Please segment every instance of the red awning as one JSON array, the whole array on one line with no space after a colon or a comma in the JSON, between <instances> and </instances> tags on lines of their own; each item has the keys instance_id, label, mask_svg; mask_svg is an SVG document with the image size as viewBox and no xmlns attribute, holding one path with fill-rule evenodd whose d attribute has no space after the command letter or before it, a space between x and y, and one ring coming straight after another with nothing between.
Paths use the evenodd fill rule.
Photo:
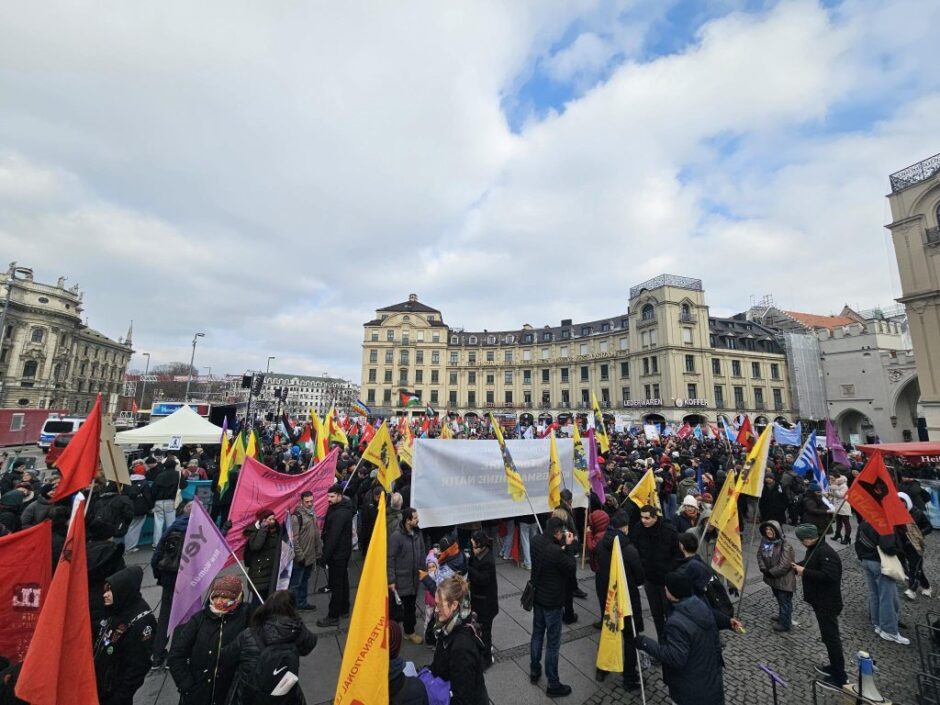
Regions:
<instances>
[{"instance_id":1,"label":"red awning","mask_svg":"<svg viewBox=\"0 0 940 705\"><path fill-rule=\"evenodd\" d=\"M886 455L900 456L910 458L929 463L940 462L940 442L909 442L907 443L896 443L861 445L856 445L857 449L869 455L876 451Z\"/></svg>"}]
</instances>

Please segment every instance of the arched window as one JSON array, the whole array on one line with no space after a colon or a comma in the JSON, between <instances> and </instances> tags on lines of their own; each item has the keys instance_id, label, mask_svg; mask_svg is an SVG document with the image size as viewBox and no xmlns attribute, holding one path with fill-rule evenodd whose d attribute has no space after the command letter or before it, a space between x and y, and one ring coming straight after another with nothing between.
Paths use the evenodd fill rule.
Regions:
<instances>
[{"instance_id":1,"label":"arched window","mask_svg":"<svg viewBox=\"0 0 940 705\"><path fill-rule=\"evenodd\" d=\"M32 360L28 360L24 365L23 372L23 378L33 378L36 376L38 368L38 363Z\"/></svg>"},{"instance_id":2,"label":"arched window","mask_svg":"<svg viewBox=\"0 0 940 705\"><path fill-rule=\"evenodd\" d=\"M496 342L496 336L492 335L488 335L490 336L487 336L487 344L494 345Z\"/></svg>"},{"instance_id":3,"label":"arched window","mask_svg":"<svg viewBox=\"0 0 940 705\"><path fill-rule=\"evenodd\" d=\"M505 344L510 344L514 343L515 337L514 339L514 335L509 334L511 335L506 335L505 340Z\"/></svg>"},{"instance_id":4,"label":"arched window","mask_svg":"<svg viewBox=\"0 0 940 705\"><path fill-rule=\"evenodd\" d=\"M647 321L654 319L654 309L653 305L648 303L642 307L641 314L642 320Z\"/></svg>"},{"instance_id":5,"label":"arched window","mask_svg":"<svg viewBox=\"0 0 940 705\"><path fill-rule=\"evenodd\" d=\"M468 343L472 345L476 345L478 341L476 336L469 336Z\"/></svg>"},{"instance_id":6,"label":"arched window","mask_svg":"<svg viewBox=\"0 0 940 705\"><path fill-rule=\"evenodd\" d=\"M44 330L41 328L35 328L31 330L30 342L35 343L42 343L44 339Z\"/></svg>"}]
</instances>

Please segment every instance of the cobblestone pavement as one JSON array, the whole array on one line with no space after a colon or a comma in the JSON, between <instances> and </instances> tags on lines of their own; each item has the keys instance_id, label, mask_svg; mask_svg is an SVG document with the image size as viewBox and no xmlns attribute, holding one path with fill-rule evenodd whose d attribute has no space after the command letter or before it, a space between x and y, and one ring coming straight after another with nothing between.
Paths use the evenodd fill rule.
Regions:
<instances>
[{"instance_id":1,"label":"cobblestone pavement","mask_svg":"<svg viewBox=\"0 0 940 705\"><path fill-rule=\"evenodd\" d=\"M501 611L494 624L495 665L487 671L486 681L492 705L529 705L557 703L576 705L606 705L641 702L639 693L624 693L615 674L600 684L594 680L598 633L590 624L598 618L590 569L580 572L581 585L590 598L574 601L580 621L564 628L560 665L561 680L574 688L571 696L551 701L544 693L544 677L539 688L528 683L528 647L532 616L519 607L519 595L530 573L502 561L498 567ZM774 703L769 679L757 666L764 663L781 675L788 685L777 692L779 704L806 705L812 702L813 665L826 660L812 611L803 601L799 588L794 600L794 616L802 625L785 635L772 632L770 618L776 614L776 603L750 561L741 615L748 632L742 636L723 632L726 704L731 705ZM902 621L908 626L900 631L913 640L909 647L879 639L868 622L868 588L852 547L837 546L843 561L845 607L839 623L851 679L854 675L857 650L870 650L878 665L877 684L882 694L898 705L916 704L916 673L920 669L914 625L926 623L928 611L940 612L940 603L934 598L919 597L914 603L903 600ZM317 612L303 614L307 624L320 638L315 652L301 661L301 681L308 704L321 705L331 704L345 640L344 630L316 628L314 621L326 611L327 595L316 595ZM152 673L134 700L139 705L175 705L179 699L171 678ZM658 668L645 671L646 703L661 705L670 704ZM940 534L928 536L927 576L940 576ZM419 667L430 663L432 650L405 642L402 655ZM854 702L829 693L820 693L819 705ZM145 596L155 605L160 593L148 578ZM149 550L132 555L133 563L149 561ZM357 588L359 565L350 568L353 589ZM803 557L803 547L797 546L797 557ZM754 550L748 546L744 551L751 557Z\"/></svg>"}]
</instances>

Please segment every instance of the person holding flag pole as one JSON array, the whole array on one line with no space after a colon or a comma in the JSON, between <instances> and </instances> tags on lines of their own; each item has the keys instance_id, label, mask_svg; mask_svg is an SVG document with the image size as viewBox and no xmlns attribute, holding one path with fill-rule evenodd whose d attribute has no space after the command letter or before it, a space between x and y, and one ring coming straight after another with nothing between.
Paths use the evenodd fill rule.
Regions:
<instances>
[{"instance_id":1,"label":"person holding flag pole","mask_svg":"<svg viewBox=\"0 0 940 705\"><path fill-rule=\"evenodd\" d=\"M490 412L490 419L494 433L498 442L502 458L507 484L507 490L511 498L517 502L527 500L539 531L542 534L542 527L526 489L523 479L516 469L514 462L505 442L501 428Z\"/></svg>"},{"instance_id":2,"label":"person holding flag pole","mask_svg":"<svg viewBox=\"0 0 940 705\"><path fill-rule=\"evenodd\" d=\"M590 499L591 487L587 459L576 419L573 425L573 452L574 456L573 467L573 473L576 484L584 491L587 499L587 508L585 515L584 536L586 537L589 530L588 519L590 513L591 503ZM586 559L587 541L586 539L582 548L581 561L581 567L583 571Z\"/></svg>"}]
</instances>

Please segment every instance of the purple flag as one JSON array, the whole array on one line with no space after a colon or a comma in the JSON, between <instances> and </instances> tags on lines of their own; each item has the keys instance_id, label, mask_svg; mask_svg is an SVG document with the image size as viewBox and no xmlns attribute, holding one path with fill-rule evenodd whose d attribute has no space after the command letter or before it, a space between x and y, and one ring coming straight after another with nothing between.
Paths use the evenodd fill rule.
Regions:
<instances>
[{"instance_id":1,"label":"purple flag","mask_svg":"<svg viewBox=\"0 0 940 705\"><path fill-rule=\"evenodd\" d=\"M606 497L604 475L599 463L594 428L589 428L587 432L588 442L588 465L589 477L592 491L596 494L602 505L606 502Z\"/></svg>"},{"instance_id":2,"label":"purple flag","mask_svg":"<svg viewBox=\"0 0 940 705\"><path fill-rule=\"evenodd\" d=\"M826 419L826 446L831 451L833 461L846 466L850 466L850 461L837 432L830 420Z\"/></svg>"},{"instance_id":3,"label":"purple flag","mask_svg":"<svg viewBox=\"0 0 940 705\"><path fill-rule=\"evenodd\" d=\"M294 539L292 533L291 513L289 510L285 512L284 525L281 536L280 554L276 590L284 590L288 589L291 579L294 560Z\"/></svg>"},{"instance_id":4,"label":"purple flag","mask_svg":"<svg viewBox=\"0 0 940 705\"><path fill-rule=\"evenodd\" d=\"M224 567L230 555L230 550L221 533L200 502L197 500L192 502L192 509L183 544L168 627L168 635L171 635L176 626L183 623L200 610L204 593Z\"/></svg>"}]
</instances>

